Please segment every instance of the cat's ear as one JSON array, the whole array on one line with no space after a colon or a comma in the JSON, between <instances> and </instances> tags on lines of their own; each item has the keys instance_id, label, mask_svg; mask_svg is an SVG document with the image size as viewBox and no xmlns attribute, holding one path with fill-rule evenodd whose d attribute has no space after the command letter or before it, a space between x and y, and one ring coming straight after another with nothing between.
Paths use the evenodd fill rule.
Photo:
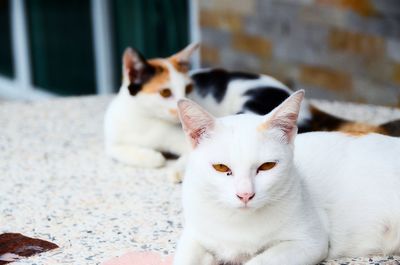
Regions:
<instances>
[{"instance_id":1,"label":"cat's ear","mask_svg":"<svg viewBox=\"0 0 400 265\"><path fill-rule=\"evenodd\" d=\"M190 44L182 50L175 54L170 57L170 61L171 59L175 65L179 68L177 69L183 71L187 71L189 68L190 58L193 53L199 48L200 44L198 43L192 43Z\"/></svg>"},{"instance_id":2,"label":"cat's ear","mask_svg":"<svg viewBox=\"0 0 400 265\"><path fill-rule=\"evenodd\" d=\"M297 121L302 101L305 93L304 90L300 90L295 92L277 107L269 114L266 115L266 121L259 127L267 130L276 129L280 131L281 135L281 140L286 143L291 143L293 140L297 132Z\"/></svg>"},{"instance_id":3,"label":"cat's ear","mask_svg":"<svg viewBox=\"0 0 400 265\"><path fill-rule=\"evenodd\" d=\"M152 66L148 64L147 60L144 57L141 53L132 48L129 47L125 49L123 56L123 78L128 81L128 88L131 95L135 95L141 90L141 85L145 82L154 74L154 70Z\"/></svg>"},{"instance_id":4,"label":"cat's ear","mask_svg":"<svg viewBox=\"0 0 400 265\"><path fill-rule=\"evenodd\" d=\"M182 125L184 131L191 143L193 148L197 146L203 138L207 136L214 127L215 123L215 118L205 110L197 104L190 100L184 99L178 100L178 109L179 115Z\"/></svg>"}]
</instances>

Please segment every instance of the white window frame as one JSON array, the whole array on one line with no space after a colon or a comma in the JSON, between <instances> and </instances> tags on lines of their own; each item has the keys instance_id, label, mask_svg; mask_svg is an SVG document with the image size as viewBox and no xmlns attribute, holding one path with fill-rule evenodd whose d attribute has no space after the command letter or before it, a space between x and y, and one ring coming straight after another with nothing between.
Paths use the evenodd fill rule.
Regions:
<instances>
[{"instance_id":1,"label":"white window frame","mask_svg":"<svg viewBox=\"0 0 400 265\"><path fill-rule=\"evenodd\" d=\"M41 90L33 86L31 75L31 68L29 52L29 44L26 19L26 8L24 0L12 0L10 2L11 32L14 69L14 78L10 78L0 75L0 97L11 99L17 99L32 100L52 97L56 96L54 94Z\"/></svg>"},{"instance_id":2,"label":"white window frame","mask_svg":"<svg viewBox=\"0 0 400 265\"><path fill-rule=\"evenodd\" d=\"M109 0L91 0L93 38L95 65L95 70L96 88L97 94L109 94L114 92L114 82L115 78L114 73L110 68L115 64L113 53L113 34L111 24L110 4Z\"/></svg>"},{"instance_id":3,"label":"white window frame","mask_svg":"<svg viewBox=\"0 0 400 265\"><path fill-rule=\"evenodd\" d=\"M199 0L188 0L189 2L189 23L190 33L189 38L191 43L200 43L201 41L201 36L199 20ZM191 58L192 67L193 69L197 69L201 67L201 59L200 61L201 56L200 49L194 53Z\"/></svg>"}]
</instances>

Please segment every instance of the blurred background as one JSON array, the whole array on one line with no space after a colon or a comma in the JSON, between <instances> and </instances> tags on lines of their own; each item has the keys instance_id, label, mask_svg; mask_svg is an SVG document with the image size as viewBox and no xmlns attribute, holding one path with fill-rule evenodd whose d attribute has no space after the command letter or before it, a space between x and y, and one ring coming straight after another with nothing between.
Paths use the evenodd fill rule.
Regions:
<instances>
[{"instance_id":1,"label":"blurred background","mask_svg":"<svg viewBox=\"0 0 400 265\"><path fill-rule=\"evenodd\" d=\"M121 78L121 55L126 46L132 46L143 52L146 57L161 57L171 55L193 41L202 41L200 53L193 57L193 67L220 67L269 74L296 88L306 88L309 97L350 101L400 107L400 0L0 0L0 99L37 99L58 96L109 94L118 90Z\"/></svg>"}]
</instances>

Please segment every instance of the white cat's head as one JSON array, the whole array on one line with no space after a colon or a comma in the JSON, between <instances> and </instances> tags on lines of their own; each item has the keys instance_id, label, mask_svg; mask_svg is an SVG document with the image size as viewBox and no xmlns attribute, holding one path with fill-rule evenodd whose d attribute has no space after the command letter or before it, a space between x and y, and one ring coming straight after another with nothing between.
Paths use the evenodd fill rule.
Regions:
<instances>
[{"instance_id":1,"label":"white cat's head","mask_svg":"<svg viewBox=\"0 0 400 265\"><path fill-rule=\"evenodd\" d=\"M193 148L188 164L184 182L189 181L201 193L204 200L211 201L218 205L230 208L258 209L283 198L290 182L293 159L293 144L297 131L296 123L301 103L304 96L304 91L298 91L292 95L270 113L264 116L259 116L251 114L244 114L219 118L215 118L205 110L195 103L188 100L179 100L178 108L183 128Z\"/></svg>"},{"instance_id":2,"label":"white cat's head","mask_svg":"<svg viewBox=\"0 0 400 265\"><path fill-rule=\"evenodd\" d=\"M123 80L121 92L128 97L135 98L135 104L140 105L145 114L154 117L173 122L179 122L177 110L177 103L179 99L183 98L192 91L192 81L188 75L190 55L198 48L199 44L191 44L181 51L167 58L159 58L146 60L143 55L131 48L126 49L123 56Z\"/></svg>"}]
</instances>

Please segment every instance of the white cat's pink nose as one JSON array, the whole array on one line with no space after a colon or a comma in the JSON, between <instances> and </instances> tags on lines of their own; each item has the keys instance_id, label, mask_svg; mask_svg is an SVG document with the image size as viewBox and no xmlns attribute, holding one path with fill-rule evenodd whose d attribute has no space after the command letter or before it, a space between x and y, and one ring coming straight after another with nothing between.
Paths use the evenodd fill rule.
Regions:
<instances>
[{"instance_id":1,"label":"white cat's pink nose","mask_svg":"<svg viewBox=\"0 0 400 265\"><path fill-rule=\"evenodd\" d=\"M242 202L247 203L249 201L254 198L255 194L256 193L237 193L236 195Z\"/></svg>"}]
</instances>

